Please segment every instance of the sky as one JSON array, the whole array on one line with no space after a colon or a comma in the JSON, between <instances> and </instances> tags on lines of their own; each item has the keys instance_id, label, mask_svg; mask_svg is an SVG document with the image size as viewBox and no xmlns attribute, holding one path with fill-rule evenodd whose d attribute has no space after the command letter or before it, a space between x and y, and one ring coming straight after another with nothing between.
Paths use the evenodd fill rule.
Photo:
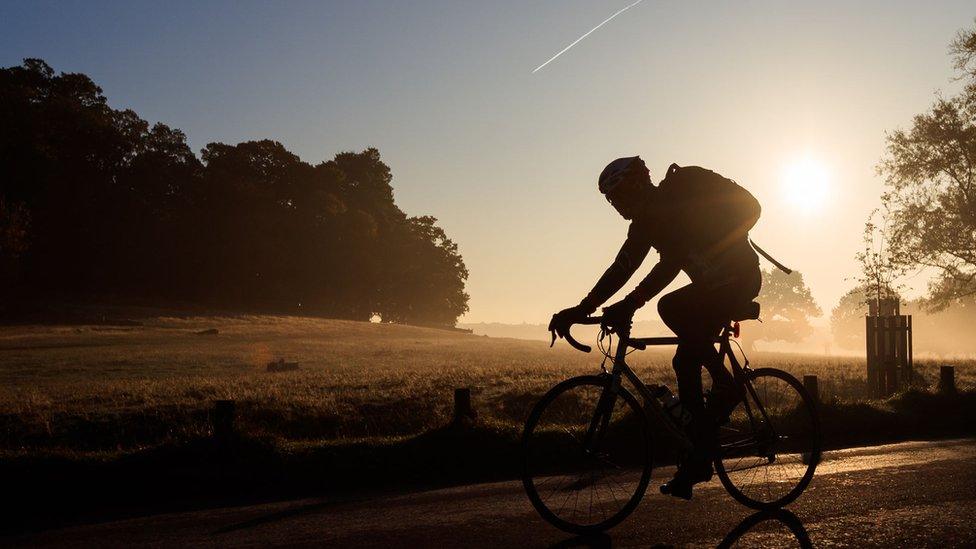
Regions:
<instances>
[{"instance_id":1,"label":"sky","mask_svg":"<svg viewBox=\"0 0 976 549\"><path fill-rule=\"evenodd\" d=\"M151 122L160 121L183 130L196 152L208 143L273 138L312 164L332 158L337 152L376 146L393 171L396 202L408 215L434 215L459 247L469 270L470 311L461 321L544 322L554 311L579 302L613 258L628 228L596 190L596 177L613 158L640 154L657 182L670 163L704 166L738 181L761 201L764 213L751 235L774 257L800 271L826 314L855 283L864 221L879 204L883 182L874 169L883 154L885 132L906 127L941 94L957 91L946 46L959 29L972 25L976 9L971 0L934 2L668 2L647 0L619 15L534 74L534 69L632 0L516 2L28 2L0 2L0 66L18 65L24 57L41 57L58 71L85 73L101 86L113 108L131 108ZM621 296L654 265L653 253ZM924 273L906 281L917 291L925 288ZM657 318L651 305L638 313L637 320Z\"/></svg>"}]
</instances>

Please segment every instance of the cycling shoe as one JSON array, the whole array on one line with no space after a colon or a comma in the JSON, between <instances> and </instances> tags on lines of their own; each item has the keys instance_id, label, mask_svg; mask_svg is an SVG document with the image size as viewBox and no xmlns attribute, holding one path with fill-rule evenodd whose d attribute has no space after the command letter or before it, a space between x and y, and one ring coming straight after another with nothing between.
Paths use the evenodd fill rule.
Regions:
<instances>
[{"instance_id":1,"label":"cycling shoe","mask_svg":"<svg viewBox=\"0 0 976 549\"><path fill-rule=\"evenodd\" d=\"M692 498L692 486L700 482L705 482L711 479L713 474L713 470L710 463L704 463L702 464L687 464L679 467L671 481L661 485L660 490L662 494L669 495L683 499L688 500Z\"/></svg>"}]
</instances>

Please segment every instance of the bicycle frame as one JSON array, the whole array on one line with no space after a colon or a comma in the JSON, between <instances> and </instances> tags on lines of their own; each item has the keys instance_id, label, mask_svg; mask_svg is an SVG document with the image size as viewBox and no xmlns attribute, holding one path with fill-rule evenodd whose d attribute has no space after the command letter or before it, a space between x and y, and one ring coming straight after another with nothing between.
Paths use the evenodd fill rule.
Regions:
<instances>
[{"instance_id":1,"label":"bicycle frame","mask_svg":"<svg viewBox=\"0 0 976 549\"><path fill-rule=\"evenodd\" d=\"M682 450L687 451L692 449L693 443L683 429L672 420L648 386L644 384L626 362L626 357L629 349L643 350L650 346L678 345L679 337L631 338L628 330L617 330L618 343L610 372L611 382L609 388L601 397L597 405L597 411L584 437L584 448L590 448L595 438L599 438L609 422L610 418L606 410L612 410L619 391L622 378L626 378L642 397L646 414L656 416L669 432L678 442ZM734 325L725 326L715 341L719 346L719 361L728 359L734 381L750 393L756 403L761 402L746 375L750 370L748 365L741 365L732 350L730 340L733 334ZM748 399L744 399L745 410L751 422L755 427L755 417ZM765 411L759 403L759 411L766 420L766 425L770 424Z\"/></svg>"},{"instance_id":2,"label":"bicycle frame","mask_svg":"<svg viewBox=\"0 0 976 549\"><path fill-rule=\"evenodd\" d=\"M600 346L605 358L601 374L575 376L556 385L536 404L527 420L523 438L523 484L531 502L544 518L563 530L581 533L612 527L635 509L648 485L656 452L649 423L656 415L671 440L663 441L676 455L679 468L690 460L710 459L723 486L739 502L756 509L776 508L794 501L810 482L820 457L820 429L815 404L800 383L789 373L771 367L752 370L743 352L741 362L732 348L732 337L738 337L738 323L730 319L711 345L718 344L714 359L722 363L706 365L726 384L726 375L711 366L729 368L736 395L717 389L716 398L705 403L705 414L697 416L686 435L687 415L678 416L659 397L668 392L659 386L644 384L625 359L631 350L643 350L650 346L680 345L679 337L632 338L629 322L627 328L604 325L602 317L588 317L552 330L551 345L560 336L579 351L592 352L592 347L577 342L569 332L573 324L601 325ZM625 472L640 456L643 475L621 508L603 522L592 524L575 520L580 491ZM777 469L771 484L789 489L783 495L778 487L772 494L768 472L758 476L759 495L751 490L756 473L742 472L770 466L775 462L800 463L799 478L795 467ZM546 498L556 496L558 508L544 501L538 489L541 477L570 478L568 486L552 488ZM567 454L564 464L553 459L549 440L561 440L558 454ZM607 332L617 336L617 349L602 346ZM785 407L780 400L766 402L765 397L786 395ZM567 518L560 511L572 501L571 515ZM772 424L782 416L788 418L779 430ZM790 418L795 411L803 415L798 426ZM561 406L553 404L564 395L568 395ZM544 461L533 463L540 451ZM616 507L621 505L610 489ZM760 489L765 478L765 497ZM627 379L634 389L623 386ZM591 490L589 513L593 511Z\"/></svg>"}]
</instances>

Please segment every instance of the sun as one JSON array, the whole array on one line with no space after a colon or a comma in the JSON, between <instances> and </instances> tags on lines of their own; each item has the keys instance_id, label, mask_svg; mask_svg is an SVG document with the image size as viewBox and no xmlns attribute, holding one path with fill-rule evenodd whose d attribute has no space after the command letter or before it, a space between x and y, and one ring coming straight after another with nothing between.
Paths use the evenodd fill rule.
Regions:
<instances>
[{"instance_id":1,"label":"sun","mask_svg":"<svg viewBox=\"0 0 976 549\"><path fill-rule=\"evenodd\" d=\"M796 157L785 165L782 173L781 184L784 201L798 211L808 214L819 212L825 205L829 197L831 180L829 171L824 163L810 155Z\"/></svg>"}]
</instances>

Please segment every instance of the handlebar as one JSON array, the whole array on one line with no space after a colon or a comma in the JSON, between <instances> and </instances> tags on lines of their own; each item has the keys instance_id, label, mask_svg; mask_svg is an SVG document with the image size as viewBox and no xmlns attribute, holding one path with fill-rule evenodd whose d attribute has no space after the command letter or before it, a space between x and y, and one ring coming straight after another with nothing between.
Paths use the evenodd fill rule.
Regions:
<instances>
[{"instance_id":1,"label":"handlebar","mask_svg":"<svg viewBox=\"0 0 976 549\"><path fill-rule=\"evenodd\" d=\"M558 335L560 337L564 337L570 345L580 351L588 353L592 351L592 347L590 346L579 343L572 335L570 332L571 325ZM591 325L600 324L602 321L602 317L588 317L578 322L574 323L575 324ZM557 330L551 330L551 338L550 347L553 346L557 338Z\"/></svg>"},{"instance_id":2,"label":"handlebar","mask_svg":"<svg viewBox=\"0 0 976 549\"><path fill-rule=\"evenodd\" d=\"M592 346L581 344L573 337L570 331L571 325L558 335L565 338L570 345L578 350L588 353L592 351ZM603 321L603 316L597 316L595 317L588 317L572 324L590 325L601 325ZM629 345L637 349L642 350L646 349L646 345L632 340ZM551 333L551 338L550 347L553 346L557 337L557 332L554 329Z\"/></svg>"},{"instance_id":3,"label":"handlebar","mask_svg":"<svg viewBox=\"0 0 976 549\"><path fill-rule=\"evenodd\" d=\"M592 347L578 342L569 331L574 324L589 325L601 325L605 329L602 316L588 317L571 324L559 333L555 330L551 330L551 338L550 347L554 346L557 336L565 338L570 345L578 350L588 353L592 351ZM648 345L674 345L679 343L678 337L658 337L630 339L628 330L626 341L627 346L639 350L645 350ZM739 322L735 321L724 327L721 334L714 339L714 343L720 343L727 342L730 337L739 337Z\"/></svg>"}]
</instances>

